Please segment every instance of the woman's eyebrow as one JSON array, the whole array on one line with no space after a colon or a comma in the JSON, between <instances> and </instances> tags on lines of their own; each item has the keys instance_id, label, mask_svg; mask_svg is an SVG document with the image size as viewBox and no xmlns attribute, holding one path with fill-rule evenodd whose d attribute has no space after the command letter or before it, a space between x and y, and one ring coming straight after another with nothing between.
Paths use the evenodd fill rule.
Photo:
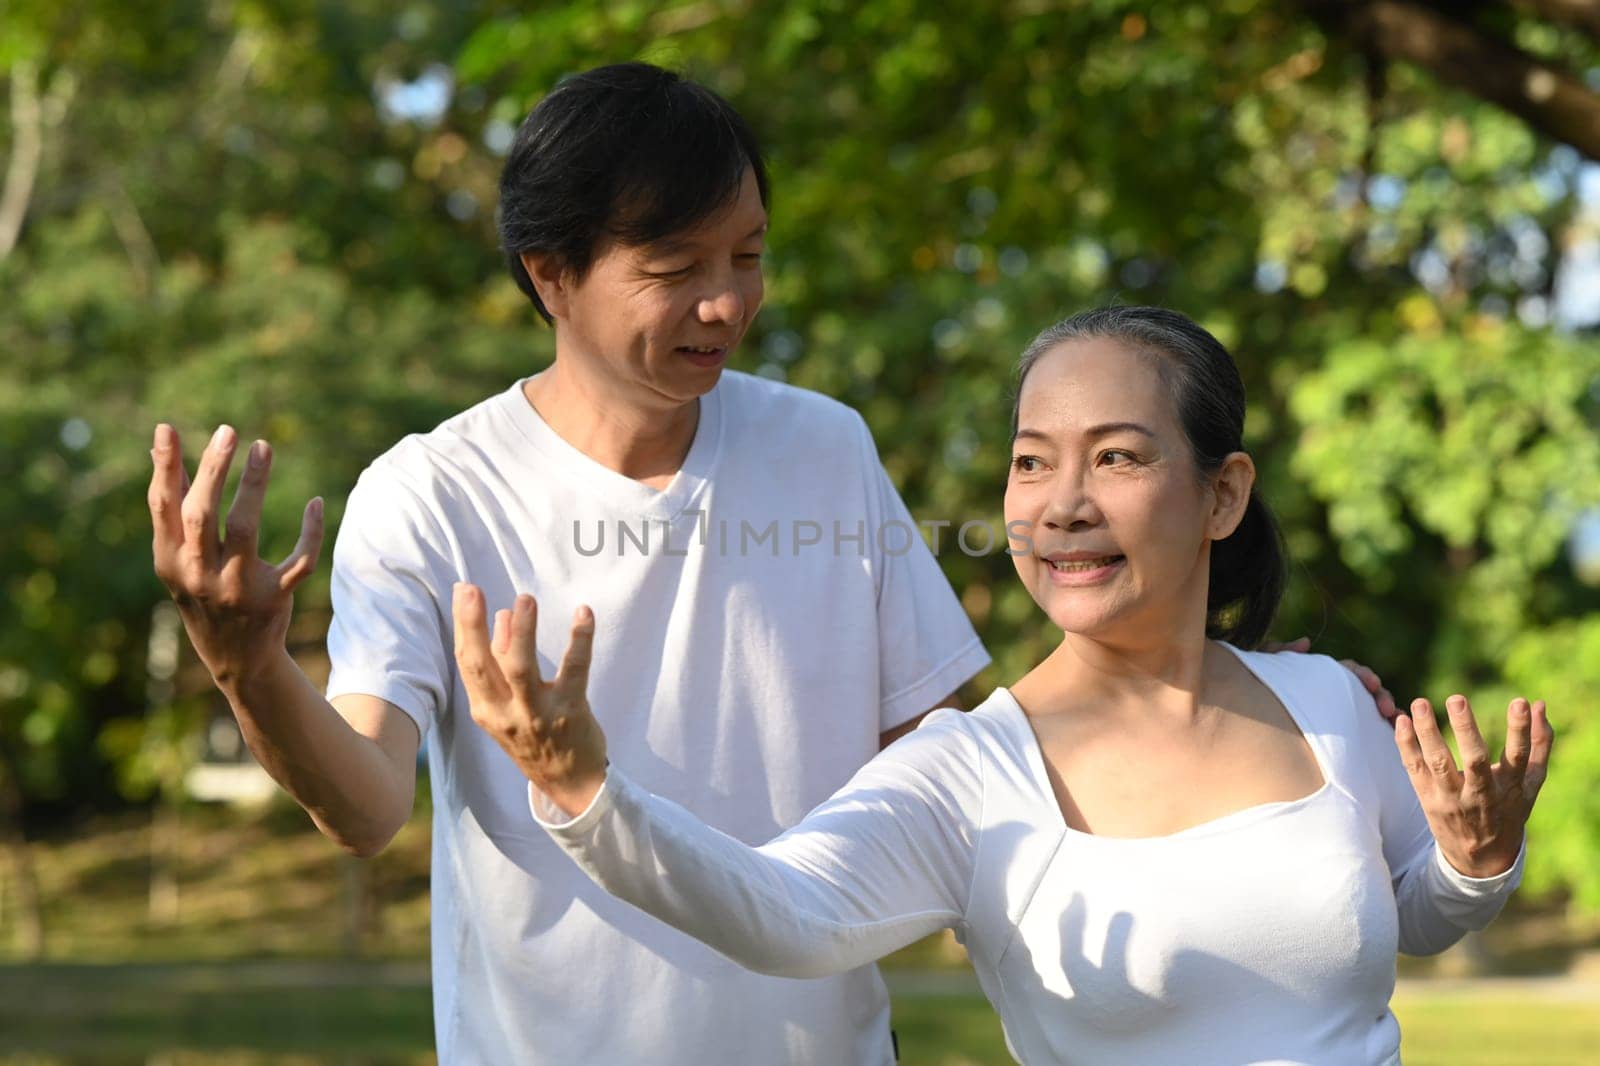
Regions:
<instances>
[{"instance_id":1,"label":"woman's eyebrow","mask_svg":"<svg viewBox=\"0 0 1600 1066\"><path fill-rule=\"evenodd\" d=\"M1115 432L1128 431L1139 433L1153 440L1157 437L1153 431L1139 423L1126 421L1103 423L1089 428L1084 435L1091 437L1099 437L1108 435Z\"/></svg>"},{"instance_id":2,"label":"woman's eyebrow","mask_svg":"<svg viewBox=\"0 0 1600 1066\"><path fill-rule=\"evenodd\" d=\"M1153 431L1141 424L1135 422L1121 421L1098 424L1087 429L1082 434L1086 437L1096 438L1120 431L1136 432L1155 441L1156 435ZM1026 438L1048 441L1052 439L1050 435L1040 430L1024 427L1017 430L1013 437L1013 443Z\"/></svg>"}]
</instances>

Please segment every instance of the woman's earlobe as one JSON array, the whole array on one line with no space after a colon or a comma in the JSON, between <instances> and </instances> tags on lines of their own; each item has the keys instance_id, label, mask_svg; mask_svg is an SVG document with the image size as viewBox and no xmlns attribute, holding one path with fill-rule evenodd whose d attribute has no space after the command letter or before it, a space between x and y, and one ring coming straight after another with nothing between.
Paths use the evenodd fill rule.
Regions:
<instances>
[{"instance_id":1,"label":"woman's earlobe","mask_svg":"<svg viewBox=\"0 0 1600 1066\"><path fill-rule=\"evenodd\" d=\"M1213 518L1215 539L1224 539L1238 529L1248 508L1255 479L1255 469L1252 460L1244 452L1236 452L1226 458L1214 484L1214 499Z\"/></svg>"}]
</instances>

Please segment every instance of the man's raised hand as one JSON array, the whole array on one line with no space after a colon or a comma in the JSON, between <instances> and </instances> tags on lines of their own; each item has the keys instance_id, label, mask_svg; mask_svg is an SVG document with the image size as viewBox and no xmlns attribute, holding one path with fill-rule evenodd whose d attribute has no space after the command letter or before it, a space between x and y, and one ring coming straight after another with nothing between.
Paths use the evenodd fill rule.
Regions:
<instances>
[{"instance_id":1,"label":"man's raised hand","mask_svg":"<svg viewBox=\"0 0 1600 1066\"><path fill-rule=\"evenodd\" d=\"M240 683L282 653L292 606L292 592L315 568L323 537L322 499L314 498L305 507L299 539L290 555L276 566L265 562L258 556L257 535L273 454L265 440L251 446L233 504L219 533L218 517L223 490L238 442L232 427L220 426L203 452L192 484L184 466L178 434L169 424L157 425L152 450L153 472L148 499L154 531L153 550L155 571L171 593L198 654L221 687Z\"/></svg>"},{"instance_id":2,"label":"man's raised hand","mask_svg":"<svg viewBox=\"0 0 1600 1066\"><path fill-rule=\"evenodd\" d=\"M605 779L605 737L588 704L586 691L594 636L594 619L587 606L576 611L567 649L554 680L545 683L540 674L536 644L537 605L532 595L518 595L513 608L497 610L492 641L488 633L484 594L477 586L460 582L454 587L455 653L474 721L499 744L527 778L567 814L576 816L589 806Z\"/></svg>"}]
</instances>

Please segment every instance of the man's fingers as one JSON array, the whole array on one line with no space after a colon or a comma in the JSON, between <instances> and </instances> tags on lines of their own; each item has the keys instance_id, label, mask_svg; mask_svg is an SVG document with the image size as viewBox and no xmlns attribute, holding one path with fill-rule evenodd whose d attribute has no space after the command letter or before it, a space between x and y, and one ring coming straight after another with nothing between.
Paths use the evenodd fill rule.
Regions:
<instances>
[{"instance_id":1,"label":"man's fingers","mask_svg":"<svg viewBox=\"0 0 1600 1066\"><path fill-rule=\"evenodd\" d=\"M1434 780L1453 792L1459 792L1459 776L1454 759L1440 732L1431 704L1428 700L1419 698L1413 701L1411 707L1411 724L1422 752L1426 766Z\"/></svg>"},{"instance_id":2,"label":"man's fingers","mask_svg":"<svg viewBox=\"0 0 1600 1066\"><path fill-rule=\"evenodd\" d=\"M184 538L184 552L192 559L199 559L208 570L214 567L219 553L217 519L222 493L238 438L231 426L223 425L217 428L201 457L193 484L184 497L181 509Z\"/></svg>"},{"instance_id":3,"label":"man's fingers","mask_svg":"<svg viewBox=\"0 0 1600 1066\"><path fill-rule=\"evenodd\" d=\"M180 514L186 482L177 432L170 425L163 423L155 428L152 451L152 475L148 495L154 538L154 550L157 571L167 578L171 562L183 541L183 528Z\"/></svg>"},{"instance_id":4,"label":"man's fingers","mask_svg":"<svg viewBox=\"0 0 1600 1066\"><path fill-rule=\"evenodd\" d=\"M1491 759L1486 742L1478 728L1468 700L1464 695L1456 694L1447 698L1447 711L1461 756L1466 788L1476 791L1487 791L1491 784Z\"/></svg>"},{"instance_id":5,"label":"man's fingers","mask_svg":"<svg viewBox=\"0 0 1600 1066\"><path fill-rule=\"evenodd\" d=\"M489 645L484 598L481 590L469 583L457 583L453 590L454 639L456 659L476 717L488 704L499 700L504 695L504 686L499 667L495 662Z\"/></svg>"},{"instance_id":6,"label":"man's fingers","mask_svg":"<svg viewBox=\"0 0 1600 1066\"><path fill-rule=\"evenodd\" d=\"M587 606L580 606L575 613L568 645L555 681L557 688L565 695L580 699L586 692L592 655L595 624L592 612Z\"/></svg>"},{"instance_id":7,"label":"man's fingers","mask_svg":"<svg viewBox=\"0 0 1600 1066\"><path fill-rule=\"evenodd\" d=\"M269 477L272 455L270 447L265 441L256 440L247 451L244 468L235 496L224 525L224 557L244 556L248 561L255 558L263 501Z\"/></svg>"},{"instance_id":8,"label":"man's fingers","mask_svg":"<svg viewBox=\"0 0 1600 1066\"><path fill-rule=\"evenodd\" d=\"M324 505L321 497L316 497L307 503L303 513L301 531L294 549L275 569L280 590L291 591L315 570L324 536Z\"/></svg>"}]
</instances>

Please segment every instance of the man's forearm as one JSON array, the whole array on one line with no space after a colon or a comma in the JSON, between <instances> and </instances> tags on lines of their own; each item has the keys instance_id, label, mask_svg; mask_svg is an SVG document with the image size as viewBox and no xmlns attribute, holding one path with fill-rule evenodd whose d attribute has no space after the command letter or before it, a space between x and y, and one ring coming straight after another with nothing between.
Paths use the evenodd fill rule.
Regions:
<instances>
[{"instance_id":1,"label":"man's forearm","mask_svg":"<svg viewBox=\"0 0 1600 1066\"><path fill-rule=\"evenodd\" d=\"M339 713L285 652L265 669L223 687L246 742L260 764L309 814L322 832L346 850L366 858L377 853L389 842L410 814L415 786L414 765L401 769L377 741L357 731Z\"/></svg>"}]
</instances>

